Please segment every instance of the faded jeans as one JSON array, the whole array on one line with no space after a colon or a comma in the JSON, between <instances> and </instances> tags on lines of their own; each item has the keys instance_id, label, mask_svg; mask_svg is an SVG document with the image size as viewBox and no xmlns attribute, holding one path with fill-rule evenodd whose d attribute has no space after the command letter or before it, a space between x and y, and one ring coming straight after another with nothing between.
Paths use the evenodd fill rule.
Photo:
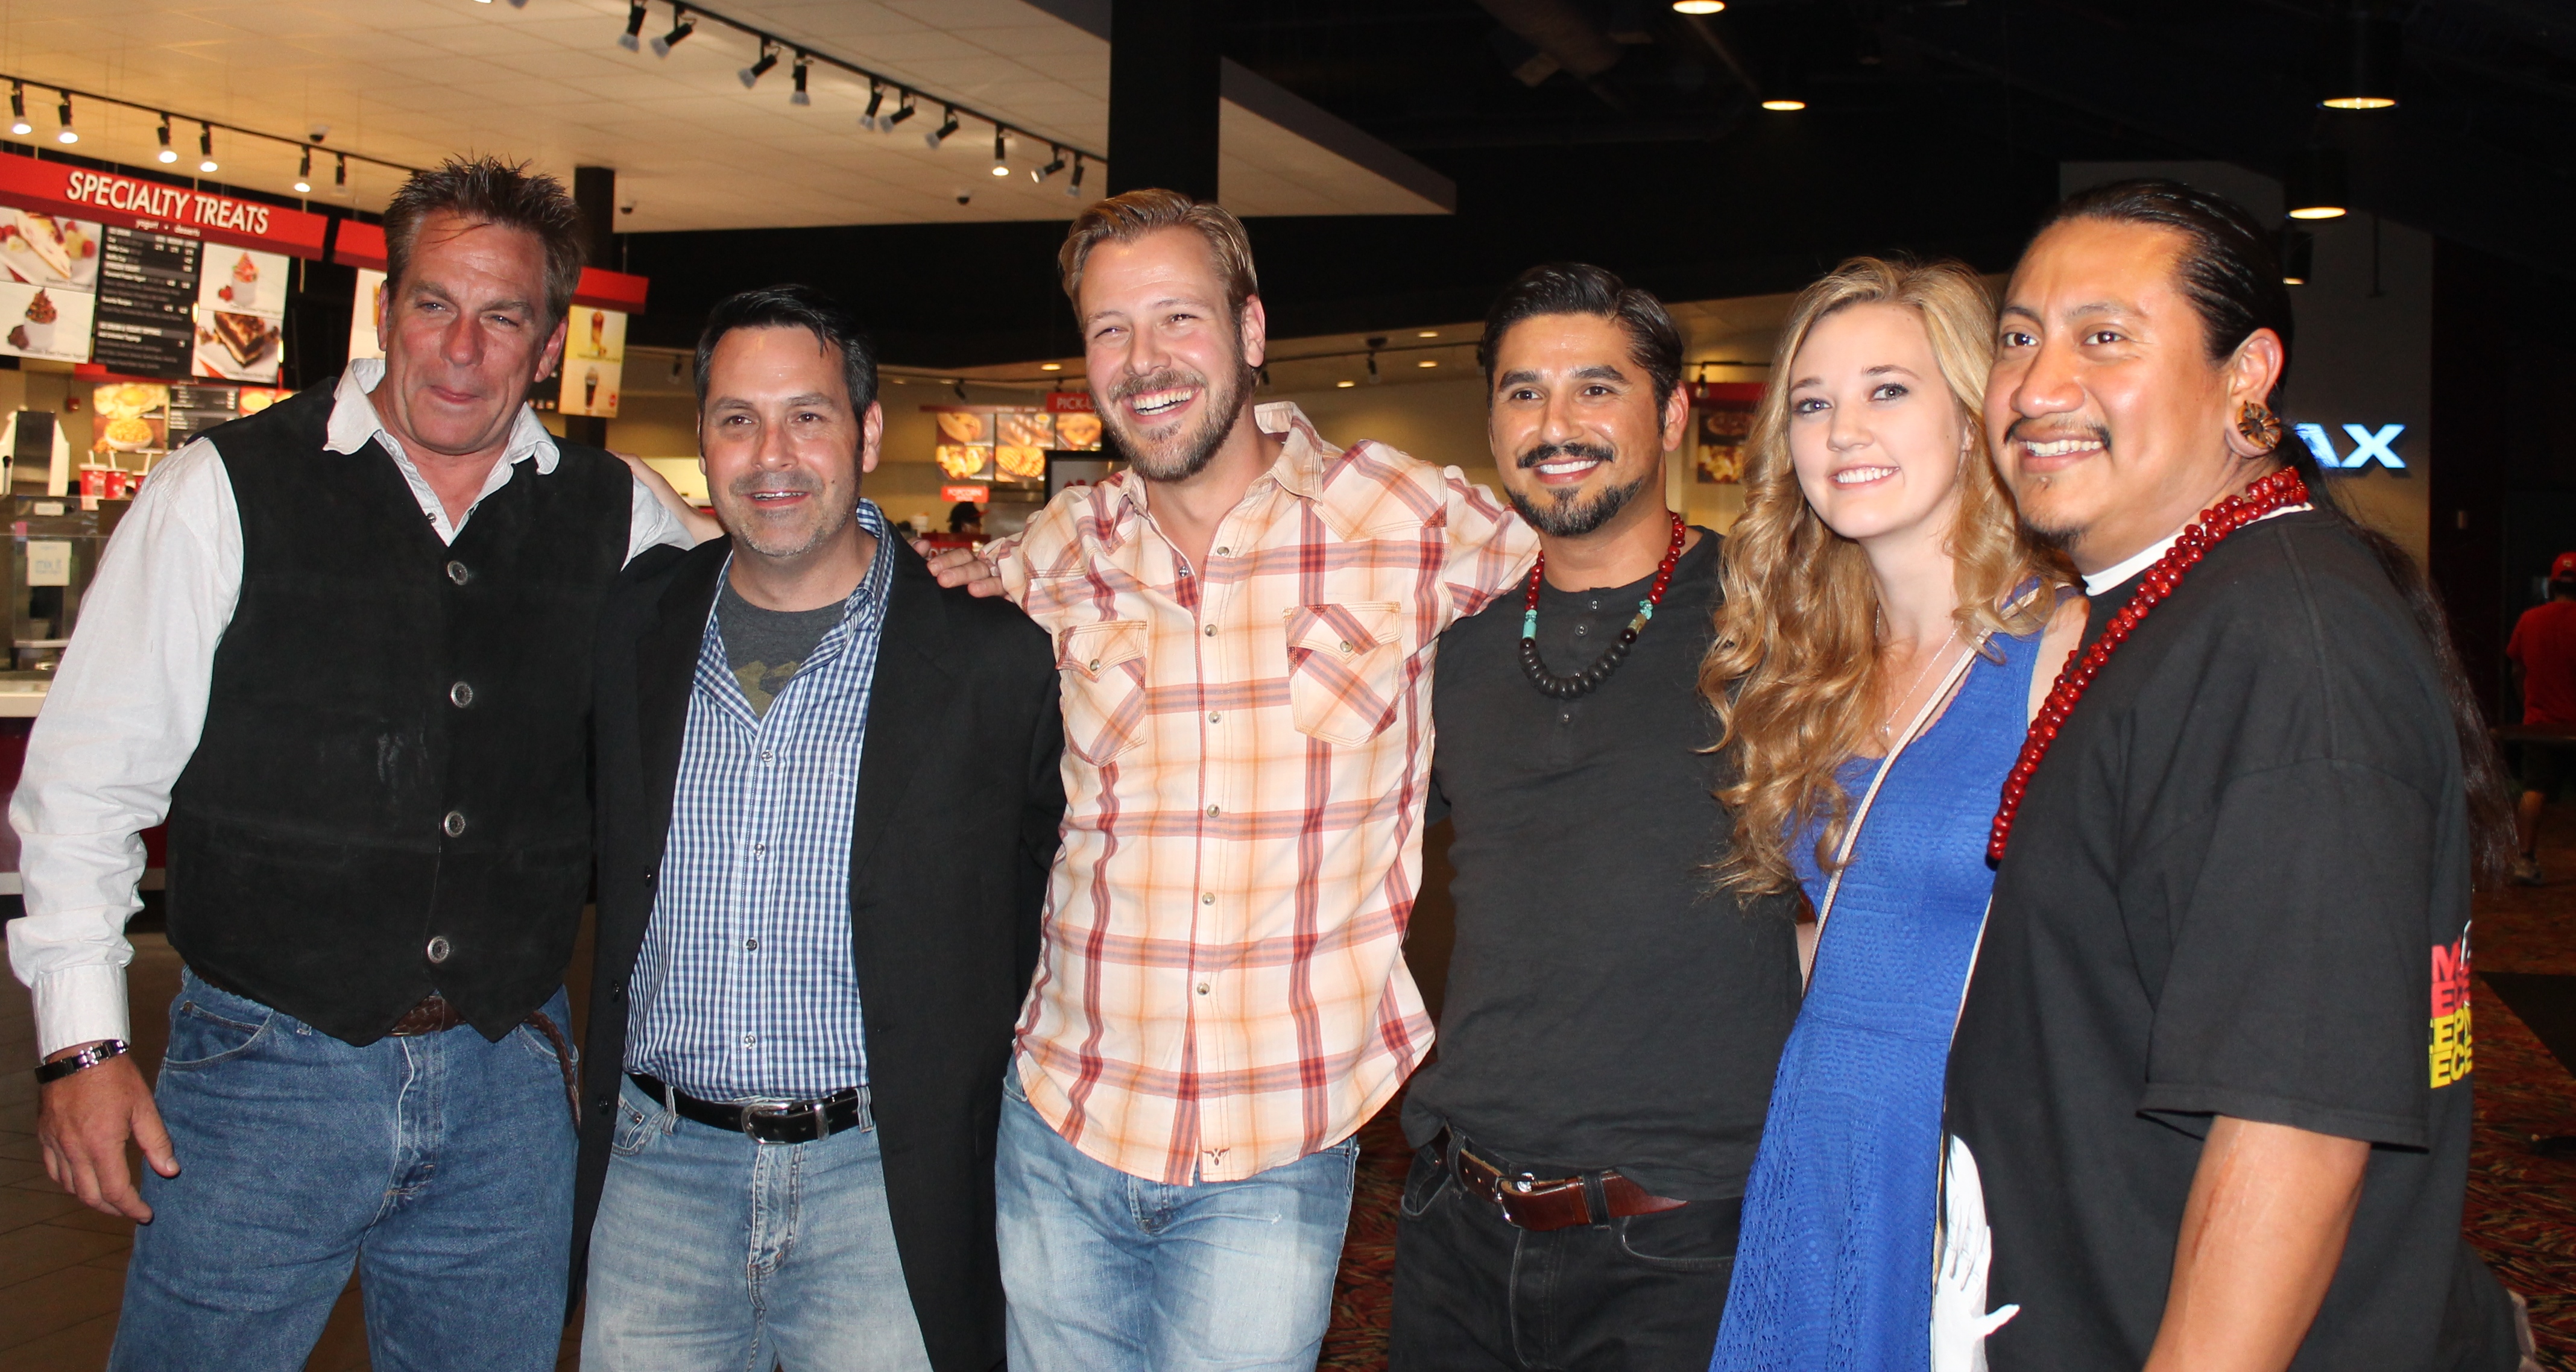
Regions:
<instances>
[{"instance_id":1,"label":"faded jeans","mask_svg":"<svg viewBox=\"0 0 2576 1372\"><path fill-rule=\"evenodd\" d=\"M927 1372L928 1360L893 1239L877 1129L863 1114L861 1127L802 1144L771 1144L681 1118L629 1081L622 1082L610 1164L590 1242L582 1365L586 1372L768 1372L774 1363L796 1372Z\"/></svg>"},{"instance_id":2,"label":"faded jeans","mask_svg":"<svg viewBox=\"0 0 2576 1372\"><path fill-rule=\"evenodd\" d=\"M996 1172L1001 1267L1008 1301L1009 1363L1014 1372L1309 1372L1319 1357L1350 1209L1358 1147L1355 1138L1240 1181L1166 1185L1134 1177L1092 1159L1064 1141L1027 1102L1014 1069L1006 1073Z\"/></svg>"},{"instance_id":3,"label":"faded jeans","mask_svg":"<svg viewBox=\"0 0 2576 1372\"><path fill-rule=\"evenodd\" d=\"M557 1356L565 1312L575 1141L562 1068L544 1035L523 1025L493 1044L469 1027L354 1046L259 1003L209 986L188 972L171 1010L171 1036L154 1094L182 1171L168 1180L143 1168L142 1194L156 1218L136 1228L111 1369L302 1369L355 1265L360 1273L371 1366L381 1372L551 1370ZM559 1027L569 1018L560 989L543 1009Z\"/></svg>"}]
</instances>

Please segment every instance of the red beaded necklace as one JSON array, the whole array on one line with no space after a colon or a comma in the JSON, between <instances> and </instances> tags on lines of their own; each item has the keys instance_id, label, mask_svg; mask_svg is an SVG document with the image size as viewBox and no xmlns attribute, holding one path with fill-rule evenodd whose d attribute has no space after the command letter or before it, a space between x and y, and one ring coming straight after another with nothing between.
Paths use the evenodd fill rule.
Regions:
<instances>
[{"instance_id":1,"label":"red beaded necklace","mask_svg":"<svg viewBox=\"0 0 2576 1372\"><path fill-rule=\"evenodd\" d=\"M1544 551L1539 554L1530 573L1519 654L1524 673L1542 693L1562 701L1579 698L1597 687L1620 665L1664 596L1684 545L1687 525L1682 515L1673 512L1670 545L1656 572L1648 598L1640 602L1637 613L1594 665L1573 676L1557 676L1546 669L1535 642L1538 608L1544 568Z\"/></svg>"},{"instance_id":2,"label":"red beaded necklace","mask_svg":"<svg viewBox=\"0 0 2576 1372\"><path fill-rule=\"evenodd\" d=\"M2285 467L2260 479L2206 511L2179 535L2172 547L2145 572L2137 589L2088 648L2070 655L2028 731L2019 757L2007 776L1990 833L1988 858L1999 862L2004 856L2014 820L2031 778L2071 712L2112 654L2154 607L2172 593L2182 577L2217 543L2255 519L2309 500L2309 493L2296 470Z\"/></svg>"}]
</instances>

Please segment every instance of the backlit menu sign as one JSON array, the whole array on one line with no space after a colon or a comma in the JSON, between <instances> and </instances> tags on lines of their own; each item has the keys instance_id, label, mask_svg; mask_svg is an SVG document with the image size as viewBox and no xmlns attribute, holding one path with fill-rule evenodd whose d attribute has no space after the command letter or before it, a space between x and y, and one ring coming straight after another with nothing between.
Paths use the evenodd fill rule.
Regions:
<instances>
[{"instance_id":1,"label":"backlit menu sign","mask_svg":"<svg viewBox=\"0 0 2576 1372\"><path fill-rule=\"evenodd\" d=\"M111 372L144 377L188 376L195 347L194 306L198 297L201 240L118 227L107 227L97 306L94 360Z\"/></svg>"}]
</instances>

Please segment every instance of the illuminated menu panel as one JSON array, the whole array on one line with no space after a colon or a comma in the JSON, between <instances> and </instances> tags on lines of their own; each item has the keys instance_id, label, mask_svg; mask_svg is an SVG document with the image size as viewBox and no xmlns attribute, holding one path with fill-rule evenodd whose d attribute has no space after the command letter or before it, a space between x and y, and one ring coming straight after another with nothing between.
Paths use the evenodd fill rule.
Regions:
<instances>
[{"instance_id":1,"label":"illuminated menu panel","mask_svg":"<svg viewBox=\"0 0 2576 1372\"><path fill-rule=\"evenodd\" d=\"M198 294L202 243L195 239L107 226L96 310L95 360L112 372L145 377L187 376L196 344L193 311Z\"/></svg>"}]
</instances>

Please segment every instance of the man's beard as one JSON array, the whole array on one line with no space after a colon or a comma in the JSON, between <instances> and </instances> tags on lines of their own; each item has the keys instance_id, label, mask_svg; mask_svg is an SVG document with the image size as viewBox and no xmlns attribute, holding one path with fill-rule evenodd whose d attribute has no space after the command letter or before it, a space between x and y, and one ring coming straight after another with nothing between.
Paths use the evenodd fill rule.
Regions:
<instances>
[{"instance_id":1,"label":"man's beard","mask_svg":"<svg viewBox=\"0 0 2576 1372\"><path fill-rule=\"evenodd\" d=\"M759 511L761 505L751 498L752 492L799 491L813 498L814 522L802 531L775 528L748 517L730 530L756 553L770 559L789 559L807 554L840 534L855 517L855 499L842 504L824 504L830 489L806 473L798 472L783 476L754 473L736 479L727 489L737 508L749 513Z\"/></svg>"},{"instance_id":2,"label":"man's beard","mask_svg":"<svg viewBox=\"0 0 2576 1372\"><path fill-rule=\"evenodd\" d=\"M1550 498L1543 504L1524 495L1517 487L1506 485L1506 496L1526 521L1544 535L1565 538L1580 537L1597 531L1645 489L1657 474L1647 473L1628 485L1610 485L1588 499ZM1593 458L1606 466L1616 457L1610 449L1592 444L1542 444L1523 454L1516 465L1525 471L1562 456Z\"/></svg>"},{"instance_id":3,"label":"man's beard","mask_svg":"<svg viewBox=\"0 0 2576 1372\"><path fill-rule=\"evenodd\" d=\"M1204 470L1233 427L1251 376L1250 369L1237 365L1230 384L1220 388L1195 372L1171 366L1122 381L1112 388L1100 413L1120 451L1143 478L1178 483ZM1151 446L1131 427L1124 400L1137 394L1183 386L1196 387L1201 411L1195 426L1162 439L1159 447Z\"/></svg>"}]
</instances>

